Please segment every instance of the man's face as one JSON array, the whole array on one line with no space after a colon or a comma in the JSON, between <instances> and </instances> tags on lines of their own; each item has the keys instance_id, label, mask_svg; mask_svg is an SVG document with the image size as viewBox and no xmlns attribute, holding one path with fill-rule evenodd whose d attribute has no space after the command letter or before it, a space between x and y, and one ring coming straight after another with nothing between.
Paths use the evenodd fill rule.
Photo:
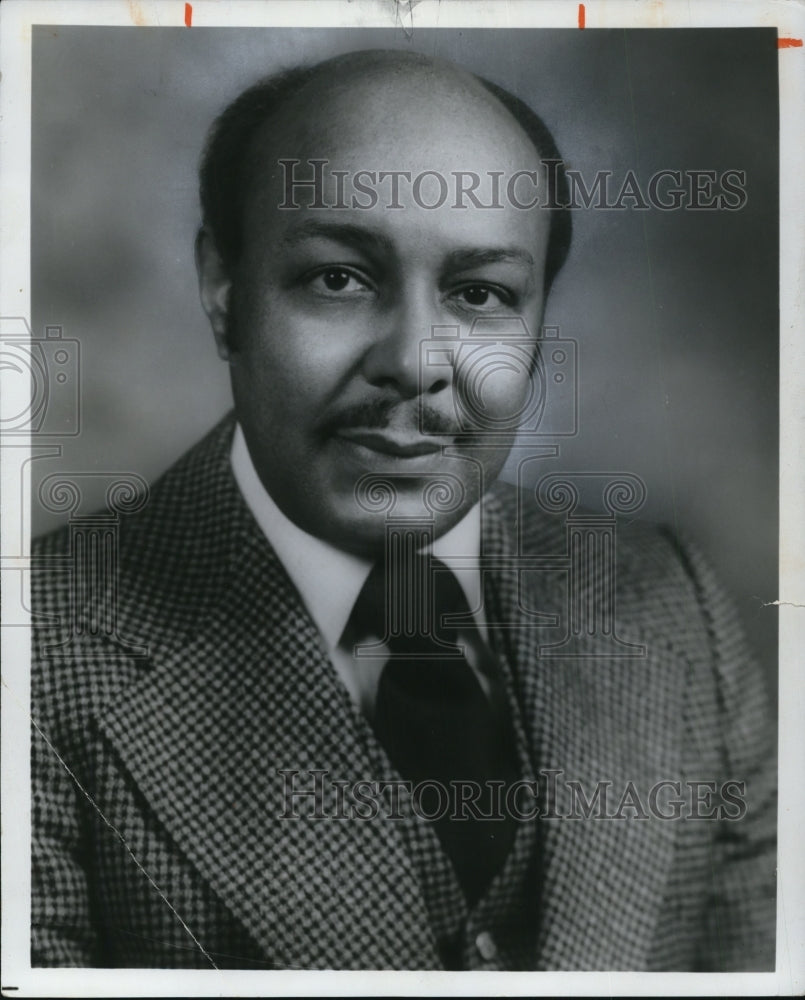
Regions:
<instances>
[{"instance_id":1,"label":"man's face","mask_svg":"<svg viewBox=\"0 0 805 1000\"><path fill-rule=\"evenodd\" d=\"M541 322L549 212L516 208L505 196L507 179L520 170L539 170L539 155L506 110L461 76L409 73L359 76L328 91L303 94L258 134L245 220L243 254L231 275L210 263L211 247L201 254L202 299L226 327L235 406L256 470L275 503L301 528L349 551L370 555L382 547L387 514L435 521L436 536L457 522L498 475L514 438L516 414L531 388L527 363L511 365L494 341L476 337L482 327L529 340L518 346L526 360ZM353 181L359 171L437 172L449 184L449 196L440 208L423 207L439 201L440 183L432 174L417 191L402 177L395 199L389 179L374 184L378 203L370 208L352 207ZM324 159L324 200L347 208L314 208L310 189L295 188L293 199L300 207L284 209L286 172L278 160L296 159L295 178L313 177L309 160ZM478 208L468 198L456 209L454 172L473 171L483 179L477 198L488 205L491 171L500 176L501 208ZM382 479L391 486L396 502L391 511L375 487ZM534 196L534 186L516 188L522 202ZM458 328L459 339L427 343ZM336 178L346 193L339 198Z\"/></svg>"}]
</instances>

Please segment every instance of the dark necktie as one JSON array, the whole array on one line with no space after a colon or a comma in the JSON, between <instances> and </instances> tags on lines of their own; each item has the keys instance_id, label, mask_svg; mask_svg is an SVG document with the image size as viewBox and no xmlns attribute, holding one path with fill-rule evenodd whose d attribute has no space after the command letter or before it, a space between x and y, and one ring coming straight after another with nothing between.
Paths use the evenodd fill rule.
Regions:
<instances>
[{"instance_id":1,"label":"dark necktie","mask_svg":"<svg viewBox=\"0 0 805 1000\"><path fill-rule=\"evenodd\" d=\"M444 792L430 785L421 790L420 813L433 819L434 828L453 865L469 903L477 901L504 862L514 838L515 820L495 804L505 800L505 788L519 777L510 728L502 710L495 711L457 642L457 626L443 617L467 616L460 628L472 628L472 617L461 587L452 572L435 559L418 556L403 580L387 574L381 563L374 568L355 604L351 620L355 635L381 635L391 654L380 675L372 725L396 769L415 787L423 782L437 783ZM495 793L489 782L503 783L503 795ZM464 786L464 806L457 798L458 782ZM473 799L475 785L481 793Z\"/></svg>"}]
</instances>

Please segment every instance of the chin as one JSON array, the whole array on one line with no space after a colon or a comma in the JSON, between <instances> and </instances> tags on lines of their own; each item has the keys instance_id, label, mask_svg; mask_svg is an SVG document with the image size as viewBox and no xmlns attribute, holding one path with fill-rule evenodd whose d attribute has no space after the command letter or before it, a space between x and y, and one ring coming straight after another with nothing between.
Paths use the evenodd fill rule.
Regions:
<instances>
[{"instance_id":1,"label":"chin","mask_svg":"<svg viewBox=\"0 0 805 1000\"><path fill-rule=\"evenodd\" d=\"M410 503L400 502L392 512L360 517L325 526L320 521L315 532L320 537L341 549L362 557L376 559L384 552L390 531L407 534L413 533L418 536L414 543L417 549L446 533L468 512L473 504L465 504L450 513L435 514L413 499Z\"/></svg>"}]
</instances>

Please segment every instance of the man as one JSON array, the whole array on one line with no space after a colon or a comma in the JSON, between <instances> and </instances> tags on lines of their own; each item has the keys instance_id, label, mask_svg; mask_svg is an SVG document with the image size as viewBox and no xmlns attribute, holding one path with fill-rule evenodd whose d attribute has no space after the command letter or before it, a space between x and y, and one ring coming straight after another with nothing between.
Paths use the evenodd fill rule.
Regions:
<instances>
[{"instance_id":1,"label":"man","mask_svg":"<svg viewBox=\"0 0 805 1000\"><path fill-rule=\"evenodd\" d=\"M496 481L532 395L545 297L570 239L558 155L543 123L511 95L453 66L411 54L364 51L274 78L241 95L214 127L200 171L204 222L196 246L202 304L230 373L236 409L157 484L144 510L123 523L114 592L118 634L147 648L143 657L94 628L77 581L43 571L34 582L35 609L61 624L39 635L33 678L33 964L219 968L574 969L771 969L774 937L774 746L761 687L707 566L668 534L635 527L617 536L617 614L606 622L610 563L595 563L580 583L569 565L565 524ZM36 549L44 567L69 553L66 535L55 535ZM590 628L573 630L583 605Z\"/></svg>"}]
</instances>

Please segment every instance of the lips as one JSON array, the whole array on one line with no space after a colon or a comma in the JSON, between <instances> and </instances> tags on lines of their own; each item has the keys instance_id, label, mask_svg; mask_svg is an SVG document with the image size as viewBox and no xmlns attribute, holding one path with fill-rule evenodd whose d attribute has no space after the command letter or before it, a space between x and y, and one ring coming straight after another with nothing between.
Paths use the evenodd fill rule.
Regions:
<instances>
[{"instance_id":1,"label":"lips","mask_svg":"<svg viewBox=\"0 0 805 1000\"><path fill-rule=\"evenodd\" d=\"M343 428L338 431L336 436L352 444L358 445L381 455L398 458L413 458L440 453L443 447L452 443L451 437L424 437L420 434L402 433L391 433L388 429L380 430L361 428Z\"/></svg>"}]
</instances>

